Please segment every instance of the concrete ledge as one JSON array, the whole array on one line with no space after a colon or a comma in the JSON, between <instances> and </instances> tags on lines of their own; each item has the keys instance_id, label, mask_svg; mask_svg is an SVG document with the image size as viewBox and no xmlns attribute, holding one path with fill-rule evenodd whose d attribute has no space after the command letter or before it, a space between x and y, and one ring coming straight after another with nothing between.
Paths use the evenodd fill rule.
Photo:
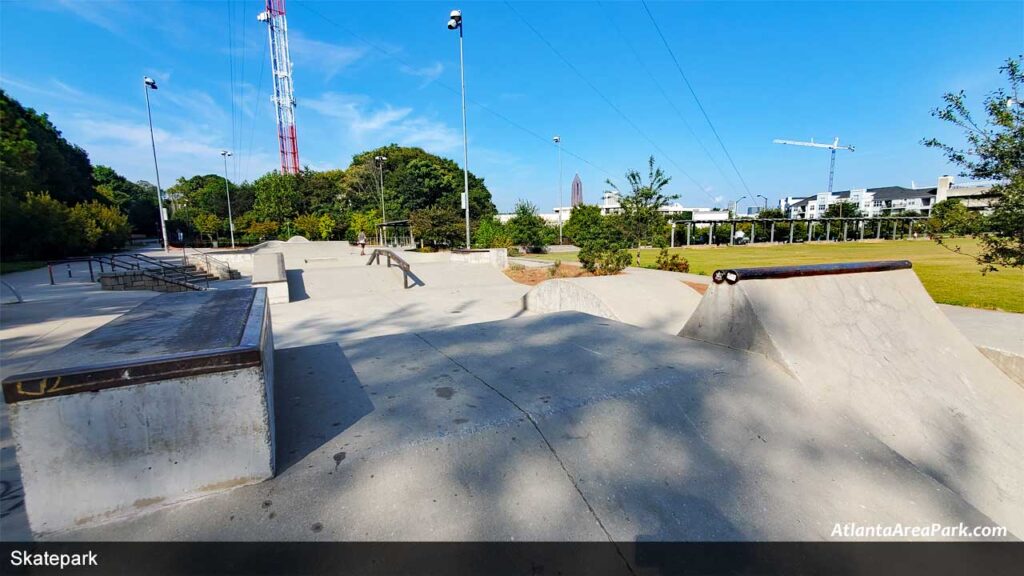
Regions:
<instances>
[{"instance_id":1,"label":"concrete ledge","mask_svg":"<svg viewBox=\"0 0 1024 576\"><path fill-rule=\"evenodd\" d=\"M489 264L499 269L503 270L508 267L508 260L507 249L503 248L492 249L452 250L450 256L450 262L457 262L475 264Z\"/></svg>"},{"instance_id":2,"label":"concrete ledge","mask_svg":"<svg viewBox=\"0 0 1024 576\"><path fill-rule=\"evenodd\" d=\"M51 355L46 370L4 379L3 387L24 487L27 513L33 534L48 534L129 515L270 478L274 472L273 381L273 345L266 291L259 288L160 295L142 304L116 320L92 332Z\"/></svg>"},{"instance_id":3,"label":"concrete ledge","mask_svg":"<svg viewBox=\"0 0 1024 576\"><path fill-rule=\"evenodd\" d=\"M253 267L252 286L257 287L263 287L267 289L268 303L273 304L286 303L290 302L289 291L283 253L275 252L273 253L262 253L253 255Z\"/></svg>"}]
</instances>

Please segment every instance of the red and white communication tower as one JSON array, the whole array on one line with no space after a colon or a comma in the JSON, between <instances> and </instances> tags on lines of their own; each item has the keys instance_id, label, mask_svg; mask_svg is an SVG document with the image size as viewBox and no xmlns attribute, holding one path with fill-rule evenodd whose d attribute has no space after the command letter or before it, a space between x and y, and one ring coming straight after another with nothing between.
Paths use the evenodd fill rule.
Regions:
<instances>
[{"instance_id":1,"label":"red and white communication tower","mask_svg":"<svg viewBox=\"0 0 1024 576\"><path fill-rule=\"evenodd\" d=\"M289 53L286 16L285 11L285 0L266 0L266 10L258 15L258 20L268 24L270 54L274 89L272 101L275 105L282 173L297 173L300 169L295 121L295 103L292 76L292 64Z\"/></svg>"}]
</instances>

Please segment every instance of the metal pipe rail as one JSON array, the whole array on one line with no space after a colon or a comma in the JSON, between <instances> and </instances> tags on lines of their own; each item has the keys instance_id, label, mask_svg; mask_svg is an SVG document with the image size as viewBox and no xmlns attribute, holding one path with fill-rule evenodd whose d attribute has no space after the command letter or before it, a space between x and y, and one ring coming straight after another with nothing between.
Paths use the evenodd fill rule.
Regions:
<instances>
[{"instance_id":1,"label":"metal pipe rail","mask_svg":"<svg viewBox=\"0 0 1024 576\"><path fill-rule=\"evenodd\" d=\"M712 278L716 284L726 283L734 284L742 280L771 279L870 272L912 269L912 263L906 259L895 261L876 261L845 263L771 267L728 269L721 269L714 272Z\"/></svg>"},{"instance_id":2,"label":"metal pipe rail","mask_svg":"<svg viewBox=\"0 0 1024 576\"><path fill-rule=\"evenodd\" d=\"M96 282L93 267L93 262L99 263L101 273L105 272L104 265L110 266L112 271L119 267L128 270L137 269L134 266L115 261L111 259L109 262L100 257L82 257L80 258L72 258L55 261L47 261L50 285L55 285L55 280L53 271L53 267L64 264L68 265L68 277L71 278L70 263L84 262L88 263L90 278L90 282Z\"/></svg>"},{"instance_id":3,"label":"metal pipe rail","mask_svg":"<svg viewBox=\"0 0 1024 576\"><path fill-rule=\"evenodd\" d=\"M369 259L366 265L368 266L375 263L379 265L381 254L387 257L387 266L391 267L393 261L395 266L403 271L403 287L406 289L410 288L409 281L410 276L414 278L414 285L418 283L411 271L410 265L403 259L392 251L387 249L378 249L373 250Z\"/></svg>"},{"instance_id":4,"label":"metal pipe rail","mask_svg":"<svg viewBox=\"0 0 1024 576\"><path fill-rule=\"evenodd\" d=\"M115 263L115 258L131 258L137 261L134 265L134 269L142 270L143 268L139 262L150 264L161 270L161 276L165 276L168 274L176 274L184 277L186 283L198 285L201 281L208 289L209 285L209 278L204 274L198 274L190 272L184 269L184 266L171 264L155 258L142 254L137 253L135 254L116 254L110 256L110 261Z\"/></svg>"}]
</instances>

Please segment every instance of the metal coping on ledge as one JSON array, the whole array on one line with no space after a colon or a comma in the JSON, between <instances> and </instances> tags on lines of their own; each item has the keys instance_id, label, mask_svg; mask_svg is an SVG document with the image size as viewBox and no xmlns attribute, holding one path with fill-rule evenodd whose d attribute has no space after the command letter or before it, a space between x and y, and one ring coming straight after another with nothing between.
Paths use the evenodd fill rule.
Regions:
<instances>
[{"instance_id":1,"label":"metal coping on ledge","mask_svg":"<svg viewBox=\"0 0 1024 576\"><path fill-rule=\"evenodd\" d=\"M911 262L907 260L897 260L893 261L878 261L792 266L728 269L716 270L712 277L714 283L719 284L723 282L734 284L742 280L791 278L798 277L900 270L913 268Z\"/></svg>"},{"instance_id":2,"label":"metal coping on ledge","mask_svg":"<svg viewBox=\"0 0 1024 576\"><path fill-rule=\"evenodd\" d=\"M95 391L169 379L236 370L260 365L262 361L262 346L268 335L266 300L266 288L254 290L240 340L236 346L205 351L161 355L137 360L67 368L12 375L2 381L4 400L8 404L31 400Z\"/></svg>"}]
</instances>

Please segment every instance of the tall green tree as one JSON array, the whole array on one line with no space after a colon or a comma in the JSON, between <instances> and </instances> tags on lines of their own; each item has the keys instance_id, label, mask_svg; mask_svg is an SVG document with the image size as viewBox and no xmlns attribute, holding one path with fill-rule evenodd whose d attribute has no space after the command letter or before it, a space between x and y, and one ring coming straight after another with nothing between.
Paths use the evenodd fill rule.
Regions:
<instances>
[{"instance_id":1,"label":"tall green tree","mask_svg":"<svg viewBox=\"0 0 1024 576\"><path fill-rule=\"evenodd\" d=\"M518 200L514 208L514 214L506 225L506 229L512 241L517 245L521 246L529 252L540 252L546 247L545 236L547 226L543 218L538 215L537 206L526 200Z\"/></svg>"},{"instance_id":2,"label":"tall green tree","mask_svg":"<svg viewBox=\"0 0 1024 576\"><path fill-rule=\"evenodd\" d=\"M679 196L665 194L664 190L671 181L671 177L667 176L661 168L656 165L654 157L650 156L648 162L648 172L646 182L638 170L629 170L625 176L630 189L629 193L624 195L610 179L605 182L620 196L620 203L628 237L636 245L638 262L640 257L640 248L645 241L654 244L664 241L666 220L660 209Z\"/></svg>"},{"instance_id":3,"label":"tall green tree","mask_svg":"<svg viewBox=\"0 0 1024 576\"><path fill-rule=\"evenodd\" d=\"M966 147L951 146L934 138L924 140L922 144L941 151L949 161L962 167L961 175L972 178L998 181L991 190L999 196L986 223L986 230L973 233L981 241L981 252L974 256L984 271L996 271L999 266L1024 267L1024 105L1021 101L1024 85L1024 58L1019 56L1007 60L1000 70L1006 76L1007 86L990 93L982 102L987 118L983 121L976 120L968 107L964 91L944 94L945 106L933 110L933 116L961 128L964 132ZM935 239L942 244L944 238L940 235Z\"/></svg>"}]
</instances>

